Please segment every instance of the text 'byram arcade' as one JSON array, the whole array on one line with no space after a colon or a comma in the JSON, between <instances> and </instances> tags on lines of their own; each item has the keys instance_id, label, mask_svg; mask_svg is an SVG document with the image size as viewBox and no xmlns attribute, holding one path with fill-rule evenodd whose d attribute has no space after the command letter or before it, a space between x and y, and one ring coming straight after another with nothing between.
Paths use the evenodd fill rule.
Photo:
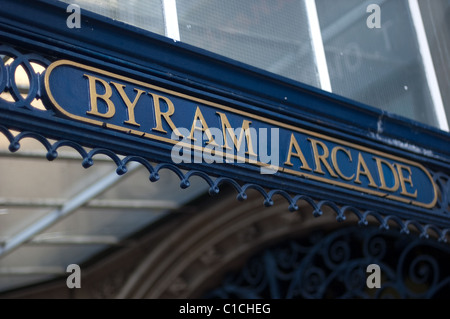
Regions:
<instances>
[{"instance_id":1,"label":"text 'byram arcade'","mask_svg":"<svg viewBox=\"0 0 450 319\"><path fill-rule=\"evenodd\" d=\"M259 115L256 107L240 101L196 91L174 90L109 72L62 59L50 65L45 74L45 90L48 98L59 114L71 119L126 133L131 136L150 139L157 142L171 145L171 158L176 164L195 163L201 165L220 164L242 165L259 169L262 174L288 174L299 178L328 184L426 208L434 207L437 197L436 188L430 174L422 165L406 159L300 127L289 122L289 118L282 121Z\"/></svg>"}]
</instances>

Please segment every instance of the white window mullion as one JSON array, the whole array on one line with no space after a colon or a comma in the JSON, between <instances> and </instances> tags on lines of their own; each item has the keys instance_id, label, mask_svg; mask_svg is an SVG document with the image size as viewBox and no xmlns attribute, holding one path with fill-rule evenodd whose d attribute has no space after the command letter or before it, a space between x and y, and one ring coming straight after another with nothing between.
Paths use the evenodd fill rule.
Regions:
<instances>
[{"instance_id":1,"label":"white window mullion","mask_svg":"<svg viewBox=\"0 0 450 319\"><path fill-rule=\"evenodd\" d=\"M177 11L176 6L176 0L161 0L162 2L164 20L165 28L165 36L170 38L176 41L180 41L180 35L179 28Z\"/></svg>"},{"instance_id":2,"label":"white window mullion","mask_svg":"<svg viewBox=\"0 0 450 319\"><path fill-rule=\"evenodd\" d=\"M423 63L427 81L432 100L437 121L440 129L447 131L449 131L449 128L441 94L429 46L419 6L417 0L409 0L409 6L418 41L420 51Z\"/></svg>"},{"instance_id":3,"label":"white window mullion","mask_svg":"<svg viewBox=\"0 0 450 319\"><path fill-rule=\"evenodd\" d=\"M320 85L321 89L326 90L324 91L332 92L331 84L325 53L321 32L317 11L315 0L305 0L306 11L308 19L310 34L314 53L317 66Z\"/></svg>"}]
</instances>

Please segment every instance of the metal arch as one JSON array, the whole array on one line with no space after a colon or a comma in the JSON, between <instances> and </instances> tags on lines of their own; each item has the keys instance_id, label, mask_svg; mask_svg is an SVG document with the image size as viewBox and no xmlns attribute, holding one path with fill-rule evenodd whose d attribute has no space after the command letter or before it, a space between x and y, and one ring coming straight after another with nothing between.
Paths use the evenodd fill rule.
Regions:
<instances>
[{"instance_id":1,"label":"metal arch","mask_svg":"<svg viewBox=\"0 0 450 319\"><path fill-rule=\"evenodd\" d=\"M361 299L398 297L415 299L419 298L448 297L450 290L450 278L448 270L448 260L440 258L441 254L448 254L450 250L448 246L434 241L426 240L414 235L402 236L394 231L381 231L374 226L364 230L346 227L327 234L320 234L315 241L311 242L307 238L289 239L261 251L249 258L241 270L228 273L220 285L206 292L202 298L226 299L235 298L272 298L276 295L280 298L331 299L363 298ZM366 283L367 278L366 267L370 264L380 265L382 276L379 289L371 290Z\"/></svg>"}]
</instances>

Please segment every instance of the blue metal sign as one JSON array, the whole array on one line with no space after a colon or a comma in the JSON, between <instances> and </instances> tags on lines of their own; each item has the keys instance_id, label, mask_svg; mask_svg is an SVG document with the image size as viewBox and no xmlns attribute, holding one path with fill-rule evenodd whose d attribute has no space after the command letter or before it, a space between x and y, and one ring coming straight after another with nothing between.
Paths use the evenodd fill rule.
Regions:
<instances>
[{"instance_id":1,"label":"blue metal sign","mask_svg":"<svg viewBox=\"0 0 450 319\"><path fill-rule=\"evenodd\" d=\"M230 164L230 172L236 164L240 167L259 167L261 174L274 174L296 178L303 183L312 181L424 208L434 208L437 200L436 186L429 172L419 163L363 146L249 112L239 102L216 98L204 99L195 94L168 89L157 85L66 60L59 60L49 66L45 74L45 94L57 113L74 120L102 127L106 130L112 130L171 146L171 158L176 163L194 163L201 167L213 163Z\"/></svg>"}]
</instances>

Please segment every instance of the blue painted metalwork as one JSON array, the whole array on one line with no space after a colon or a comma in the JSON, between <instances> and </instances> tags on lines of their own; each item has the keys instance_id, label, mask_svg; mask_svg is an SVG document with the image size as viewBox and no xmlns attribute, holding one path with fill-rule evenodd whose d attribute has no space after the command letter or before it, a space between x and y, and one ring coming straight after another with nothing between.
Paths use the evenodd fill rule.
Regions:
<instances>
[{"instance_id":1,"label":"blue painted metalwork","mask_svg":"<svg viewBox=\"0 0 450 319\"><path fill-rule=\"evenodd\" d=\"M318 215L323 204L329 206L336 212L338 220L343 220L349 212L356 214L364 225L367 215L374 215L385 228L388 220L393 220L406 232L409 224L416 225L424 235L431 229L436 230L443 241L450 225L449 210L450 134L317 89L248 66L160 36L87 12L82 13L82 29L67 29L65 4L54 1L2 0L0 18L0 41L4 43L0 52L15 59L12 65L0 65L0 88L11 93L15 102L0 101L0 122L4 133L13 128L23 132L16 139L6 133L11 142L10 151L18 148L17 141L26 136L36 138L47 147L49 159L54 159L61 144L71 146L80 152L85 167L92 165L92 157L99 152L105 153L117 163L119 174L125 172L127 161L134 160L144 164L150 172L150 178L155 181L159 169L168 168L180 175L181 187L187 187L190 175L200 175L210 184L212 193L217 193L220 183L229 182L238 190L238 199L246 199L245 191L249 188L257 189L264 196L266 205L271 205L273 195L280 195L288 199L290 210L296 210L299 199L315 204L314 210ZM230 174L229 169L213 165L199 172L194 165L175 166L170 163L169 148L136 137L57 117L52 110L39 110L30 105L34 98L41 98L42 76L34 73L29 62L34 62L46 67L53 61L64 58L140 80L150 80L156 85L212 100L231 100L253 114L263 115L291 125L297 126L421 163L430 171L439 188L438 205L431 211L400 203L393 205L391 200L361 196L353 192L311 183L307 187L296 180L282 179L277 176L266 176L263 184L255 171L237 170ZM30 80L30 92L26 98L22 98L12 75L18 65L24 66ZM95 148L91 154L81 150L82 146ZM47 138L59 140L58 144L50 145ZM160 163L154 170L148 160ZM189 170L188 174L182 174L180 167ZM125 155L124 163L116 154ZM219 176L214 180L207 176Z\"/></svg>"},{"instance_id":2,"label":"blue painted metalwork","mask_svg":"<svg viewBox=\"0 0 450 319\"><path fill-rule=\"evenodd\" d=\"M448 259L440 257L450 254L449 246L428 240L426 241L414 235L402 236L397 232L385 231L372 227L362 229L353 227L340 229L329 234L318 233L311 235L308 239L288 240L264 250L249 258L246 264L240 271L227 274L220 286L205 293L204 298L234 299L238 298L249 299L257 298L274 299L352 299L361 298L366 299L391 298L412 299L447 298L450 294L450 276ZM366 272L369 264L377 264L380 268L380 288L368 288L367 279L371 272Z\"/></svg>"}]
</instances>

